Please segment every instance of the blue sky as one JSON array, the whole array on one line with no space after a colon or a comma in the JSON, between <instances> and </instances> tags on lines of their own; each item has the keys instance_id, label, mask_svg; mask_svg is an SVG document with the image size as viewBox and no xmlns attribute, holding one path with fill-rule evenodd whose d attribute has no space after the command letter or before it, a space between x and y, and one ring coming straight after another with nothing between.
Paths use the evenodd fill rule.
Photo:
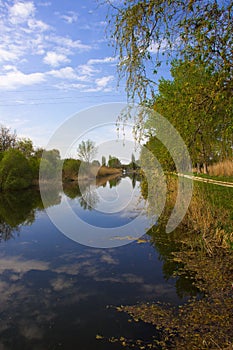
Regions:
<instances>
[{"instance_id":1,"label":"blue sky","mask_svg":"<svg viewBox=\"0 0 233 350\"><path fill-rule=\"evenodd\" d=\"M102 103L115 102L126 102L123 80L117 89L118 80L116 70L117 60L114 56L114 50L109 44L106 37L106 15L109 8L105 5L99 5L97 1L93 0L82 1L78 0L54 0L50 1L42 0L31 1L17 0L0 0L0 31L1 35L0 48L0 123L16 131L19 136L31 138L36 146L45 146L48 140L58 126L62 124L68 117L82 110Z\"/></svg>"}]
</instances>

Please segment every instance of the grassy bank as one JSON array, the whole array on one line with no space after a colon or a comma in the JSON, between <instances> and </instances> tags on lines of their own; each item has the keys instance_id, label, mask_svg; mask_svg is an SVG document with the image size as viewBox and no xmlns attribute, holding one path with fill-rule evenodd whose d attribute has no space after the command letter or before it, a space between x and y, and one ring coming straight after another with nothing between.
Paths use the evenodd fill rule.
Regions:
<instances>
[{"instance_id":1,"label":"grassy bank","mask_svg":"<svg viewBox=\"0 0 233 350\"><path fill-rule=\"evenodd\" d=\"M189 301L180 305L164 304L156 300L151 303L143 303L132 305L118 306L116 311L128 313L131 317L131 321L141 321L152 324L155 328L155 334L159 332L159 337L146 342L139 339L134 340L123 337L112 339L120 344L130 349L134 348L163 350L174 349L200 350L215 349L232 349L233 339L232 317L233 313L232 295L233 289L233 205L232 201L233 193L233 188L227 188L205 183L194 183L193 197L185 217L177 229L168 235L165 231L165 227L175 203L177 195L177 179L171 176L167 180L167 202L163 213L156 224L148 233L152 244L159 253L160 259L163 263L163 269L166 279L174 277L178 295L189 296ZM195 293L190 292L194 287Z\"/></svg>"},{"instance_id":2,"label":"grassy bank","mask_svg":"<svg viewBox=\"0 0 233 350\"><path fill-rule=\"evenodd\" d=\"M103 166L100 167L92 165L85 165L77 170L67 173L69 172L63 172L63 180L64 182L75 181L80 181L92 179L95 179L112 175L122 174L122 169Z\"/></svg>"},{"instance_id":3,"label":"grassy bank","mask_svg":"<svg viewBox=\"0 0 233 350\"><path fill-rule=\"evenodd\" d=\"M202 174L194 173L194 176L200 177L205 179L209 179L218 181L229 182L233 183L233 175L231 176L215 175L206 174Z\"/></svg>"}]
</instances>

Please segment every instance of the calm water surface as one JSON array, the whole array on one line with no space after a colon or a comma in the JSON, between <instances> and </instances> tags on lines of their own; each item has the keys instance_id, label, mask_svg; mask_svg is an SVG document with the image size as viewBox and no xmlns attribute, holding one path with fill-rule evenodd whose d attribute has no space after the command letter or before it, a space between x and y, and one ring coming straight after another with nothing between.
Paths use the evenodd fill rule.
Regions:
<instances>
[{"instance_id":1,"label":"calm water surface","mask_svg":"<svg viewBox=\"0 0 233 350\"><path fill-rule=\"evenodd\" d=\"M189 294L189 287L170 277L169 271L174 269L166 260L170 247L163 250L158 243L158 247L150 245L150 237L142 231L143 243L135 241L116 248L101 249L82 245L68 238L53 225L43 207L38 191L26 191L21 193L2 194L0 198L0 270L1 274L0 289L0 349L78 349L83 350L102 349L120 349L119 344L108 343L107 338L124 336L130 338L139 338L150 339L155 332L151 326L138 323L128 322L128 316L115 310L114 306L149 301L169 302L176 305L182 303ZM50 199L50 208L59 209L64 199L68 201L72 209L86 222L101 227L111 227L129 222L134 216L134 209L132 203L124 210L121 200L117 201L118 213L110 214L114 207L115 198L120 194L124 200L131 195L133 189L140 194L140 182L135 178L109 179L98 184L86 184L86 192L81 194L78 185L65 185L63 194L57 193L55 189L49 193ZM96 334L105 336L101 341L96 339ZM136 198L135 206L139 204Z\"/></svg>"}]
</instances>

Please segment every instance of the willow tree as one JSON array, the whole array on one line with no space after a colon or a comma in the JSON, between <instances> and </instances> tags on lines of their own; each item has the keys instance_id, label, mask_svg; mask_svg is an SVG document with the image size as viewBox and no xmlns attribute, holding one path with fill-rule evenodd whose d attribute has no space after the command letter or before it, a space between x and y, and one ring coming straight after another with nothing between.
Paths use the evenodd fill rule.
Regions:
<instances>
[{"instance_id":1,"label":"willow tree","mask_svg":"<svg viewBox=\"0 0 233 350\"><path fill-rule=\"evenodd\" d=\"M191 60L195 59L210 65L219 73L218 80L219 91L227 91L232 97L233 50L233 4L232 0L149 0L134 0L122 1L118 4L110 0L105 1L110 5L109 18L112 39L119 59L118 69L120 77L125 77L127 94L131 98L138 98L142 101L154 94L155 86L155 75L158 68L164 60L168 62L175 57Z\"/></svg>"}]
</instances>

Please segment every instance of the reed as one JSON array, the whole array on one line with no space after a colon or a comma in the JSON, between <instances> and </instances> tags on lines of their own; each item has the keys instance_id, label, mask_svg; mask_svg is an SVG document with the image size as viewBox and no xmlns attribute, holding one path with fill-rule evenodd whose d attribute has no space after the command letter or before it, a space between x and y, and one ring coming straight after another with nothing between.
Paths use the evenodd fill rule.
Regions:
<instances>
[{"instance_id":1,"label":"reed","mask_svg":"<svg viewBox=\"0 0 233 350\"><path fill-rule=\"evenodd\" d=\"M102 166L98 169L97 176L98 177L107 176L109 175L120 174L122 173L122 169L118 168L106 167L107 166Z\"/></svg>"},{"instance_id":2,"label":"reed","mask_svg":"<svg viewBox=\"0 0 233 350\"><path fill-rule=\"evenodd\" d=\"M215 176L233 176L233 160L229 159L219 162L209 166L208 171L209 169L209 174Z\"/></svg>"}]
</instances>

